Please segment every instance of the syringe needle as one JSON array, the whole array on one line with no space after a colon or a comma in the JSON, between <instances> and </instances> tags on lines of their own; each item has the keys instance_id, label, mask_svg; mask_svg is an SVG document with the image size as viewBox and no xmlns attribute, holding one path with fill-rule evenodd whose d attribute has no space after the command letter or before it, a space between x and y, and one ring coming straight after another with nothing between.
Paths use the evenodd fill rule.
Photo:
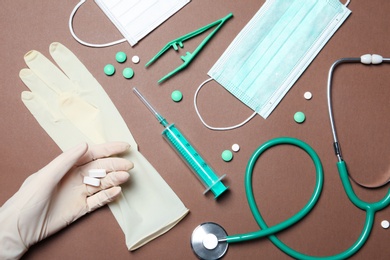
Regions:
<instances>
[{"instance_id":1,"label":"syringe needle","mask_svg":"<svg viewBox=\"0 0 390 260\"><path fill-rule=\"evenodd\" d=\"M168 123L163 116L156 111L146 99L138 90L135 86L133 89L133 91L137 96L150 111L156 118L159 122L161 124L165 127Z\"/></svg>"}]
</instances>

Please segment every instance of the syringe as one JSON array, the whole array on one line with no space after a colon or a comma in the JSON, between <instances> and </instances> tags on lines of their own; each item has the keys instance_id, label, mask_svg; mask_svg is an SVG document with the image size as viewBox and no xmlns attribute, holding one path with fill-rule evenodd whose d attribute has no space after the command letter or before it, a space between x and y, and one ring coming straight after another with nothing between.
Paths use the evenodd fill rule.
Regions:
<instances>
[{"instance_id":1,"label":"syringe","mask_svg":"<svg viewBox=\"0 0 390 260\"><path fill-rule=\"evenodd\" d=\"M136 88L132 88L134 92L144 104L152 113L163 127L166 128L161 132L164 138L172 147L184 161L195 174L201 182L206 188L204 194L211 190L213 193L215 198L219 197L222 193L228 189L221 181L226 175L219 177L215 174L213 170L206 162L174 124L168 124L165 118L154 109L151 105L142 95Z\"/></svg>"}]
</instances>

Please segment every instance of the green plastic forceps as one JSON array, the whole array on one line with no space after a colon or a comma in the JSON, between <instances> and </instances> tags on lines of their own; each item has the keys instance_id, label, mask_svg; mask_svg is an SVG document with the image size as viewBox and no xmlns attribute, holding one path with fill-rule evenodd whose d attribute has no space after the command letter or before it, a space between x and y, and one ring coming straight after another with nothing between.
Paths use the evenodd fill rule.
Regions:
<instances>
[{"instance_id":1,"label":"green plastic forceps","mask_svg":"<svg viewBox=\"0 0 390 260\"><path fill-rule=\"evenodd\" d=\"M225 22L234 15L230 12L228 15L203 27L196 30L180 37L171 41L164 46L150 61L146 63L145 67L147 67L156 61L158 58L172 47L176 52L178 49L178 44L182 49L184 46L183 42L196 36L200 34L217 25L218 25L198 46L193 52L194 53L186 52L186 56L181 56L181 58L184 62L184 63L160 79L158 82L159 83L163 82L188 66L190 63L206 44L222 26Z\"/></svg>"}]
</instances>

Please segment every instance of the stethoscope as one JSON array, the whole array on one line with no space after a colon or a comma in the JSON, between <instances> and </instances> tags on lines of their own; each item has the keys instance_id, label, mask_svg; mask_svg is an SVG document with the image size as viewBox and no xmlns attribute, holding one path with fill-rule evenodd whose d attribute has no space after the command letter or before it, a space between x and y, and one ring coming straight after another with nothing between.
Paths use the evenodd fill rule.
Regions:
<instances>
[{"instance_id":1,"label":"stethoscope","mask_svg":"<svg viewBox=\"0 0 390 260\"><path fill-rule=\"evenodd\" d=\"M349 199L354 205L362 210L366 211L366 217L364 227L357 241L348 249L336 255L321 257L305 255L291 248L281 241L275 234L295 224L308 214L317 202L322 190L324 178L322 165L320 159L315 151L306 143L296 138L284 137L272 139L266 142L257 148L250 158L247 165L245 175L245 189L248 203L253 215L261 230L243 234L231 235L227 235L226 231L218 224L211 222L204 223L195 228L191 237L191 245L194 252L199 258L204 260L219 259L223 257L227 251L229 244L267 237L281 250L285 253L296 259L345 259L356 253L364 244L368 238L372 229L374 220L375 213L387 207L390 203L390 188L384 198L376 202L370 203L364 201L358 198L353 189L349 178L346 164L342 157L340 146L336 133L331 100L331 92L333 72L338 65L346 63L380 64L383 62L390 62L390 58L383 58L378 55L365 54L359 58L342 58L333 63L329 71L327 90L328 108L332 132L334 141L333 143L336 155L338 160L337 167L344 189ZM314 163L316 174L316 182L314 190L308 202L300 211L290 218L274 226L270 227L267 225L258 208L253 194L252 179L253 170L257 160L264 152L274 146L287 144L300 148L308 154Z\"/></svg>"}]
</instances>

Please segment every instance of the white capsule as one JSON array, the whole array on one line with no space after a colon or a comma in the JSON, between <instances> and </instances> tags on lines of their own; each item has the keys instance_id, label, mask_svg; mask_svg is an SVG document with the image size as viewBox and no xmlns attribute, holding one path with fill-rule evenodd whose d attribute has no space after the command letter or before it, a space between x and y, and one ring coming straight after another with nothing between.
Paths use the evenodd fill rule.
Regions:
<instances>
[{"instance_id":1,"label":"white capsule","mask_svg":"<svg viewBox=\"0 0 390 260\"><path fill-rule=\"evenodd\" d=\"M372 55L370 54L364 54L366 55L362 55L361 58L361 63L366 64L371 64L372 60Z\"/></svg>"},{"instance_id":2,"label":"white capsule","mask_svg":"<svg viewBox=\"0 0 390 260\"><path fill-rule=\"evenodd\" d=\"M104 169L91 169L89 170L88 171L88 175L91 177L98 178L102 178L106 176L106 170Z\"/></svg>"},{"instance_id":3,"label":"white capsule","mask_svg":"<svg viewBox=\"0 0 390 260\"><path fill-rule=\"evenodd\" d=\"M89 185L97 187L100 186L100 179L95 178L88 176L84 176L83 183Z\"/></svg>"}]
</instances>

